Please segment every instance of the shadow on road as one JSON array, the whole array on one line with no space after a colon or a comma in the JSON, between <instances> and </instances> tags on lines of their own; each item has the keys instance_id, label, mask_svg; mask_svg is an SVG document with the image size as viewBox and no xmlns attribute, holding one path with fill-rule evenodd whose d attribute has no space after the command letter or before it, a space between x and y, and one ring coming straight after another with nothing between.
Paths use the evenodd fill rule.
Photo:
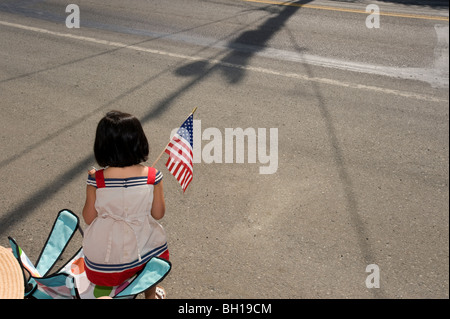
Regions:
<instances>
[{"instance_id":1,"label":"shadow on road","mask_svg":"<svg viewBox=\"0 0 450 319\"><path fill-rule=\"evenodd\" d=\"M228 42L226 54L218 63L212 64L206 60L190 62L179 66L175 71L176 75L184 77L192 77L192 79L157 103L140 119L143 124L157 117L170 108L175 100L203 81L210 75L216 72L221 73L229 84L237 85L245 78L246 72L245 66L249 64L253 56L265 48L272 37L284 27L286 23L301 7L297 6L287 6L269 5L265 7L271 16L255 29L244 31L232 40ZM366 240L367 231L359 215L358 200L354 190L354 186L347 170L345 157L336 133L335 125L326 102L317 83L311 81L318 103L318 107L326 127L329 142L333 150L333 155L340 180L343 186L347 207L347 212L350 216L358 239L359 248L365 262L369 264L374 262L374 257L369 244ZM45 185L37 192L33 194L25 201L4 214L0 220L0 233L3 237L4 232L13 224L17 223L30 214L36 212L41 205L54 196L57 191L63 187L67 180L85 170L94 162L93 155L89 155L76 163L70 168L55 178L50 185ZM96 110L102 109L121 99L154 80L159 75L155 75L116 97ZM308 75L313 78L314 76L312 69L305 65ZM297 4L305 4L313 1L312 0L291 2ZM382 292L372 290L376 297L380 297ZM419 2L425 1L397 1L406 3ZM297 51L302 52L301 47L297 45ZM76 60L66 64L80 62ZM85 58L90 58L99 55L94 55ZM42 143L49 140L44 139Z\"/></svg>"},{"instance_id":2,"label":"shadow on road","mask_svg":"<svg viewBox=\"0 0 450 319\"><path fill-rule=\"evenodd\" d=\"M4 213L0 218L0 235L4 235L5 231L11 226L19 222L34 212L44 203L49 200L66 184L67 180L83 171L93 163L94 159L93 155L89 155L76 163L70 168L55 178L51 184L45 185L37 192L33 194L25 201L17 205L9 211ZM178 69L179 75L189 75L183 74L183 70L194 68L197 76L185 85L175 91L167 97L155 105L140 119L143 124L159 116L171 106L174 100L205 79L209 74L217 69L217 66L209 66L206 62L197 62L192 65L181 65ZM46 137L22 151L0 163L2 167L7 165L24 156L36 148L48 142L59 135L60 133L81 123L98 112L108 107L146 85L157 78L164 73L170 72L168 68L158 74L152 76L126 91L65 127ZM129 45L104 51L99 53L66 62L59 65L16 76L2 81L6 82L19 79L43 72L55 69L64 66L75 64L80 62L124 49ZM35 16L34 10L26 8L26 3L19 2L11 4L3 4L0 9L6 11L27 16ZM273 21L268 24L262 24L271 28L263 36L264 31L260 31L260 39L259 44L262 45L282 27L277 25ZM281 24L294 13L293 12L283 17L275 20ZM291 12L290 8L283 7L282 12ZM247 54L245 60L247 63L252 55ZM154 40L146 40L136 43L130 45L134 45ZM232 71L227 69L226 74L231 77ZM305 3L305 1L296 1L299 3ZM239 71L239 77L244 76ZM51 17L57 19L61 17ZM193 73L188 72L190 76Z\"/></svg>"},{"instance_id":3,"label":"shadow on road","mask_svg":"<svg viewBox=\"0 0 450 319\"><path fill-rule=\"evenodd\" d=\"M238 35L236 38L227 43L227 48L230 51L215 65L209 66L207 61L198 61L184 65L175 72L181 76L196 76L195 81L199 81L214 71L219 70L230 84L238 84L245 76L245 66L247 66L253 56L267 47L270 39L285 26L286 22L301 8L300 6L278 5L270 5L257 9L266 11L273 16L266 20L254 30L247 30ZM292 1L291 4L306 4L314 0L303 0L301 1Z\"/></svg>"},{"instance_id":4,"label":"shadow on road","mask_svg":"<svg viewBox=\"0 0 450 319\"><path fill-rule=\"evenodd\" d=\"M233 41L229 42L228 47L232 51L222 59L222 62L227 63L236 64L244 66L248 64L250 59L256 54L264 49L272 37L285 26L285 23L301 8L298 6L286 6L272 17L268 19L255 30L246 31L241 34ZM245 69L239 69L223 68L222 71L229 83L238 83L244 76ZM294 4L305 4L313 0L307 1L295 1Z\"/></svg>"}]
</instances>

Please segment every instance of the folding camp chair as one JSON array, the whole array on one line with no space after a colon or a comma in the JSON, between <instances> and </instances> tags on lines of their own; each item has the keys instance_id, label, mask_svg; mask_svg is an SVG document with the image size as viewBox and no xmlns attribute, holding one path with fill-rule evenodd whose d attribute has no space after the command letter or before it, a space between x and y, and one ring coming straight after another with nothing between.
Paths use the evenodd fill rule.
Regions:
<instances>
[{"instance_id":1,"label":"folding camp chair","mask_svg":"<svg viewBox=\"0 0 450 319\"><path fill-rule=\"evenodd\" d=\"M133 299L140 293L162 281L171 270L171 263L163 259L156 257L151 258L142 270L119 286L109 287L95 285L89 281L84 270L84 256L82 248L63 266L57 272L49 273L59 259L77 230L83 234L79 225L79 218L69 210L65 209L59 212L48 238L41 252L35 266L12 237L8 237L14 255L18 261L23 271L25 286L25 298L48 299L89 299L103 297L127 299ZM27 279L25 272L29 275Z\"/></svg>"}]
</instances>

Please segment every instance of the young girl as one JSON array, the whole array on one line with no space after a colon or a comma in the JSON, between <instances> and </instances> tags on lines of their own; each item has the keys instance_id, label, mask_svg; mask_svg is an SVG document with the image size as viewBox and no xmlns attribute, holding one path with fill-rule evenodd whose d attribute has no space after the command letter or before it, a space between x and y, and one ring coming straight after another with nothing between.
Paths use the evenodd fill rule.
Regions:
<instances>
[{"instance_id":1,"label":"young girl","mask_svg":"<svg viewBox=\"0 0 450 319\"><path fill-rule=\"evenodd\" d=\"M169 260L165 230L156 220L163 218L165 211L165 203L163 191L162 173L153 168L141 164L147 160L149 151L148 142L139 120L130 114L114 111L110 111L99 122L96 132L94 152L97 163L105 169L90 171L87 181L86 200L83 210L84 221L89 225L85 231L83 242L83 249L85 256L85 269L88 279L94 284L104 286L117 286L143 268L148 260L155 256ZM154 287L144 292L147 299L165 298L165 291L160 287Z\"/></svg>"}]
</instances>

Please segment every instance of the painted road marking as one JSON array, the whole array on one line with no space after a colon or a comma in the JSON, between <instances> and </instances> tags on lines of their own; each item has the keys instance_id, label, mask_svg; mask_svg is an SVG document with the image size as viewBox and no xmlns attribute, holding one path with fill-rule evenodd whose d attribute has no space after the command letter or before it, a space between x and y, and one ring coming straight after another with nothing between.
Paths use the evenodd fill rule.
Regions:
<instances>
[{"instance_id":1,"label":"painted road marking","mask_svg":"<svg viewBox=\"0 0 450 319\"><path fill-rule=\"evenodd\" d=\"M444 99L428 95L420 94L413 92L403 91L379 87L341 81L325 78L312 77L295 73L283 72L265 68L248 66L230 63L215 59L206 59L202 57L190 56L152 49L134 45L129 45L124 43L100 39L53 31L46 29L28 26L4 21L0 21L0 25L50 35L109 46L143 52L185 60L196 61L204 61L221 66L240 69L272 75L279 76L301 80L342 87L376 92L420 100L434 102L448 102L448 99Z\"/></svg>"},{"instance_id":2,"label":"painted road marking","mask_svg":"<svg viewBox=\"0 0 450 319\"><path fill-rule=\"evenodd\" d=\"M241 0L245 2L250 2L275 5L299 7L312 9L334 11L363 14L367 15L368 13L364 10L359 9L341 8L336 7L319 5L305 4L296 3L288 2L283 2L268 0ZM417 19L433 20L442 21L449 21L449 17L412 14L401 13L385 12L380 12L379 15L382 16L386 16L406 18ZM371 14L376 14L375 12Z\"/></svg>"}]
</instances>

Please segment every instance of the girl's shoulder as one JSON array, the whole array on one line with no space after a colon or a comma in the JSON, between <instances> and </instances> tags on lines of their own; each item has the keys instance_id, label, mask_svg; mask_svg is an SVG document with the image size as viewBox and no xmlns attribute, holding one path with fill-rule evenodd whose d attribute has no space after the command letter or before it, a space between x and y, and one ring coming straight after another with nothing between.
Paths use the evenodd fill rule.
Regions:
<instances>
[{"instance_id":1,"label":"girl's shoulder","mask_svg":"<svg viewBox=\"0 0 450 319\"><path fill-rule=\"evenodd\" d=\"M151 184L156 185L160 183L163 177L163 176L162 172L152 167L149 167L148 175L148 179Z\"/></svg>"},{"instance_id":2,"label":"girl's shoulder","mask_svg":"<svg viewBox=\"0 0 450 319\"><path fill-rule=\"evenodd\" d=\"M130 183L135 186L147 184L157 185L162 181L163 177L162 172L152 167L147 167L145 174L133 175L119 175L115 176L115 174L105 174L105 169L97 170L92 170L88 172L87 184L97 188L100 186L97 184L103 185L103 187L120 187L126 185L130 185Z\"/></svg>"}]
</instances>

